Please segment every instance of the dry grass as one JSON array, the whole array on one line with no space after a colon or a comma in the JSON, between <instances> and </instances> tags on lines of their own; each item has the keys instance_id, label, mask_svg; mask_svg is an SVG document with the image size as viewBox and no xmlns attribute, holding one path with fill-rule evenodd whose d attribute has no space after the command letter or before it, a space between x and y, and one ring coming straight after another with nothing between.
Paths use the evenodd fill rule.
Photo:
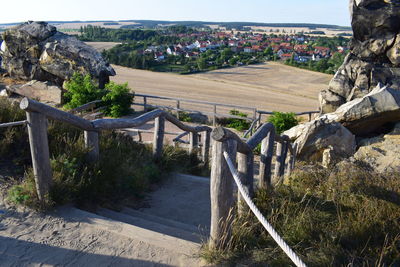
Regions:
<instances>
[{"instance_id":1,"label":"dry grass","mask_svg":"<svg viewBox=\"0 0 400 267\"><path fill-rule=\"evenodd\" d=\"M328 170L313 166L304 168L294 173L290 178L287 184L278 187L273 191L260 190L257 194L255 200L257 206L287 243L295 250L308 266L399 266L400 259L400 182L398 173L378 174L359 165L349 164L342 164ZM292 266L289 259L276 244L263 228L254 216L250 212L244 216L235 218L233 224L233 235L226 249L215 250L205 246L203 253L203 257L212 262L240 262L254 266Z\"/></svg>"}]
</instances>

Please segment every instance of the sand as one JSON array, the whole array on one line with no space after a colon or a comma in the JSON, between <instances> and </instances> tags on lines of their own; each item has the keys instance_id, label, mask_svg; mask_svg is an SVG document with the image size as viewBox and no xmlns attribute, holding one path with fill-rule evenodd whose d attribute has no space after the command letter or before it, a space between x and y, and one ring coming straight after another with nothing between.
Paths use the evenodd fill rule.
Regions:
<instances>
[{"instance_id":1,"label":"sand","mask_svg":"<svg viewBox=\"0 0 400 267\"><path fill-rule=\"evenodd\" d=\"M0 266L132 266L198 266L202 265L196 256L186 256L163 246L158 246L146 240L138 239L131 231L130 238L125 234L126 230L119 224L113 225L109 224L103 225L97 220L85 217L85 212L82 218L76 219L76 211L81 212L71 207L62 207L47 214L43 214L26 209L7 206L4 201L4 190L0 190ZM170 248L175 248L173 243Z\"/></svg>"}]
</instances>

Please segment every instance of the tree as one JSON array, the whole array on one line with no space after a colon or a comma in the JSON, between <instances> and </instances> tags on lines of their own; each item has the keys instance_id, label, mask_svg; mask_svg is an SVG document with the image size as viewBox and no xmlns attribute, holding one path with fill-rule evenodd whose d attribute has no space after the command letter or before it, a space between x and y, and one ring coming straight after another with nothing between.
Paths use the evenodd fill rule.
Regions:
<instances>
[{"instance_id":1,"label":"tree","mask_svg":"<svg viewBox=\"0 0 400 267\"><path fill-rule=\"evenodd\" d=\"M203 70L206 69L207 65L206 63L206 59L202 57L200 57L197 59L197 63L199 70Z\"/></svg>"}]
</instances>

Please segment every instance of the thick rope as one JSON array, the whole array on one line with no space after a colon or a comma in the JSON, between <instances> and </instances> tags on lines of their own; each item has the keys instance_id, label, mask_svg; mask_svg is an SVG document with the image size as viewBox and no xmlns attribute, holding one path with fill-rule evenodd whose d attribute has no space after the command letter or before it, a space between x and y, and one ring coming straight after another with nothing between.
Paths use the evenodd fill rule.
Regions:
<instances>
[{"instance_id":1,"label":"thick rope","mask_svg":"<svg viewBox=\"0 0 400 267\"><path fill-rule=\"evenodd\" d=\"M296 266L301 267L307 267L302 261L296 254L279 235L272 226L265 218L254 204L244 188L244 187L239 178L238 173L231 160L227 152L224 152L224 156L231 172L240 192L242 195L245 201L257 218L272 237L275 241L282 249L293 262Z\"/></svg>"}]
</instances>

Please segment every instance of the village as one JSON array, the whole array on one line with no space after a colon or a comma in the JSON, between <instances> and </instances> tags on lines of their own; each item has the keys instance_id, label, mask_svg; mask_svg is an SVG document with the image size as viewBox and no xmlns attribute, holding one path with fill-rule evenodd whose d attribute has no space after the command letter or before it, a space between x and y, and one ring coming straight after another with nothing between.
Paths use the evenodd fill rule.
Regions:
<instances>
[{"instance_id":1,"label":"village","mask_svg":"<svg viewBox=\"0 0 400 267\"><path fill-rule=\"evenodd\" d=\"M270 55L276 55L278 59L285 60L289 59L293 57L296 62L318 61L324 58L329 58L335 53L344 53L350 48L347 46L337 46L333 47L323 46L313 46L321 37L310 36L299 34L294 34L279 36L272 34L269 35L257 33L234 33L218 32L214 33L200 32L201 33L183 34L179 34L178 37L181 38L197 39L195 42L182 42L172 45L167 46L163 45L153 46L148 46L143 53L154 53L155 59L159 61L165 60L167 55L179 56L183 55L187 58L197 58L202 53L212 50L216 50L225 48L229 48L233 53L262 53L267 56Z\"/></svg>"},{"instance_id":2,"label":"village","mask_svg":"<svg viewBox=\"0 0 400 267\"><path fill-rule=\"evenodd\" d=\"M266 33L234 31L198 31L188 28L184 28L183 33L176 33L169 31L160 31L162 38L134 42L124 43L102 53L111 63L129 67L159 71L187 73L260 63L267 61L282 61L288 64L330 74L334 73L342 62L349 49L346 38L341 36L335 37L328 37L316 35L309 35L302 33L279 34L273 33ZM330 64L330 60L336 53L338 62ZM316 66L320 60L324 61Z\"/></svg>"}]
</instances>

